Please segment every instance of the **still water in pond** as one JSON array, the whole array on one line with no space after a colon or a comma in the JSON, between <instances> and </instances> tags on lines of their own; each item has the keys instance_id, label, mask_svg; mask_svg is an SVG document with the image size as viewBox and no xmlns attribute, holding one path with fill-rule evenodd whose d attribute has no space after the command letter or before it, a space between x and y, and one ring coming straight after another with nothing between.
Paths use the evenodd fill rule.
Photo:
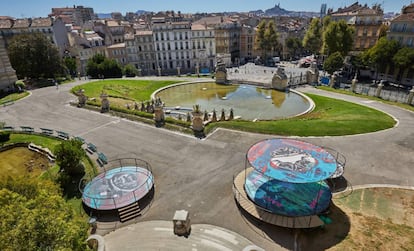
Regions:
<instances>
[{"instance_id":1,"label":"still water in pond","mask_svg":"<svg viewBox=\"0 0 414 251\"><path fill-rule=\"evenodd\" d=\"M206 111L210 113L215 109L218 117L224 108L227 117L232 107L235 116L239 116L245 120L252 120L256 119L263 120L268 120L277 119L294 116L304 112L309 108L310 104L305 98L293 92L282 92L250 85L221 85L214 83L196 83L180 85L162 90L155 95L165 102L165 107L170 107L173 109L178 106L182 108L191 108L196 104L200 105L202 111Z\"/></svg>"}]
</instances>

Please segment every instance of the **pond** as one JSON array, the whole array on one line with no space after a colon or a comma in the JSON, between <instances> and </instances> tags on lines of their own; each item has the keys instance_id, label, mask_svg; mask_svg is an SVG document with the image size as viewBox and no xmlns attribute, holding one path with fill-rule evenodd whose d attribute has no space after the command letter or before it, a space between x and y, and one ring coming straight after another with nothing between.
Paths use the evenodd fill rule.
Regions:
<instances>
[{"instance_id":1,"label":"pond","mask_svg":"<svg viewBox=\"0 0 414 251\"><path fill-rule=\"evenodd\" d=\"M184 84L172 86L156 92L155 96L160 97L168 109L175 111L179 110L183 112L190 111L195 104L199 104L202 110L210 113L215 109L219 117L223 108L226 114L230 113L231 108L234 112L234 116L238 116L244 120L271 120L295 116L306 112L311 106L309 100L294 91L282 92L270 89L266 89L259 86L249 85L244 84L240 85L221 85L214 83L193 83L191 84Z\"/></svg>"}]
</instances>

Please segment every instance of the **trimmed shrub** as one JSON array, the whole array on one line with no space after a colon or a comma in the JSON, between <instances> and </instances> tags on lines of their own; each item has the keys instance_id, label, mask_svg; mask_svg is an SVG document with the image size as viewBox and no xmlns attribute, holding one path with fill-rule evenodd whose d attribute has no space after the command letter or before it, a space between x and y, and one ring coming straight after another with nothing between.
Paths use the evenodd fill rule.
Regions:
<instances>
[{"instance_id":1,"label":"trimmed shrub","mask_svg":"<svg viewBox=\"0 0 414 251\"><path fill-rule=\"evenodd\" d=\"M10 132L6 131L0 131L0 142L2 143L8 141L10 138Z\"/></svg>"}]
</instances>

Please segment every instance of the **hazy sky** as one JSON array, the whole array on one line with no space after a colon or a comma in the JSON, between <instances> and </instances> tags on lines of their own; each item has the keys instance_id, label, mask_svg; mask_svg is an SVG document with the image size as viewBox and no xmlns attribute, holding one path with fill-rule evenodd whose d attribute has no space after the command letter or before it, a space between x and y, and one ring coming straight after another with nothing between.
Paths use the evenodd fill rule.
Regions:
<instances>
[{"instance_id":1,"label":"hazy sky","mask_svg":"<svg viewBox=\"0 0 414 251\"><path fill-rule=\"evenodd\" d=\"M86 7L92 7L96 13L101 13L120 12L124 14L127 12L134 12L137 10L158 11L169 10L180 11L184 13L209 12L238 11L244 11L273 8L278 3L283 9L292 10L319 11L322 3L326 3L328 7L335 10L339 7L345 7L357 1L355 0L282 0L277 1L271 0L206 0L202 1L192 0L100 0L76 0L72 1L68 0L0 0L0 16L11 16L16 18L27 17L45 17L50 13L52 7L63 7L77 5L82 5ZM362 4L366 3L370 6L375 3L381 3L386 12L400 12L402 7L411 3L413 0L391 0L377 1L367 0L365 1L358 1Z\"/></svg>"}]
</instances>

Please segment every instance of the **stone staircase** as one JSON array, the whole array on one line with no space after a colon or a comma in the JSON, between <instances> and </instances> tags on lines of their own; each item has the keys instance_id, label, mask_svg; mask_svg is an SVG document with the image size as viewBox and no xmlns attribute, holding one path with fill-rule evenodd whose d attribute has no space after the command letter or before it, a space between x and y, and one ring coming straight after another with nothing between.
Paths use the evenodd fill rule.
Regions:
<instances>
[{"instance_id":1,"label":"stone staircase","mask_svg":"<svg viewBox=\"0 0 414 251\"><path fill-rule=\"evenodd\" d=\"M135 218L139 216L141 216L141 210L139 206L138 202L135 202L129 205L118 209L119 216L120 220L122 223L130 220Z\"/></svg>"}]
</instances>

